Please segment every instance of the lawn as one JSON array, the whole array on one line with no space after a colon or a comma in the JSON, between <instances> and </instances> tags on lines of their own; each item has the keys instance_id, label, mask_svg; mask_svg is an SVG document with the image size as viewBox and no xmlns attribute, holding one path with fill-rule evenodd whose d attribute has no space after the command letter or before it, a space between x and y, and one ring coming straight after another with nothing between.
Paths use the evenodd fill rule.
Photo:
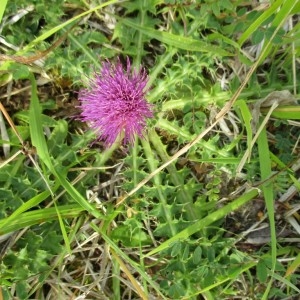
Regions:
<instances>
[{"instance_id":1,"label":"lawn","mask_svg":"<svg viewBox=\"0 0 300 300\"><path fill-rule=\"evenodd\" d=\"M300 299L300 205L300 104L299 100L300 30L300 2L292 0L257 1L225 0L110 0L2 0L0 6L0 300L21 299L129 299L217 299Z\"/></svg>"}]
</instances>

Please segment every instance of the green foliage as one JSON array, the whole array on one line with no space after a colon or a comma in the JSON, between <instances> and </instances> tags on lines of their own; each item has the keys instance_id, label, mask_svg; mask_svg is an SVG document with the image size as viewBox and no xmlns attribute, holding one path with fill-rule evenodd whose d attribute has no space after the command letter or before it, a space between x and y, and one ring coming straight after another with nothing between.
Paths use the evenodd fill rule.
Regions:
<instances>
[{"instance_id":1,"label":"green foliage","mask_svg":"<svg viewBox=\"0 0 300 300\"><path fill-rule=\"evenodd\" d=\"M36 164L32 164L32 154L20 153L15 160L0 168L0 180L3 187L0 191L0 207L1 225L1 234L11 232L7 228L13 231L19 228L18 222L25 222L26 216L37 211L40 214L27 220L28 226L32 226L12 248L8 250L1 262L1 284L7 287L15 285L17 296L24 299L31 287L26 283L27 279L51 270L49 263L53 256L61 253L62 234L57 222L51 223L47 222L58 218L57 213L50 215L50 210L43 207L52 200L50 194L44 192L50 189L54 192L59 192L59 186L57 181L46 168L46 163L42 160L38 161L43 170L43 174ZM82 158L77 151L82 147L84 141L68 135L68 123L64 120L56 120L46 115L40 114L41 126L47 128L52 132L48 137L46 145L50 157L55 163L57 169L66 175L71 167L81 162ZM15 127L19 129L26 128L26 136L22 133L22 137L30 137L28 127L33 123L29 111L19 111L15 116L15 120L19 121L22 126ZM62 204L74 203L74 199L63 193L59 197L61 213L63 217L67 217ZM9 131L9 140L16 140L13 132ZM11 150L14 154L19 147L15 146ZM75 176L71 173L68 179L73 180ZM83 158L87 160L91 153ZM34 225L43 222L43 225L36 226ZM73 210L69 205L68 212ZM43 107L49 107L46 103ZM38 109L34 113L38 115ZM81 181L82 187L85 181Z\"/></svg>"},{"instance_id":2,"label":"green foliage","mask_svg":"<svg viewBox=\"0 0 300 300\"><path fill-rule=\"evenodd\" d=\"M244 298L260 299L292 297L299 293L297 286L299 275L294 265L292 274L286 275L291 257L297 256L299 251L277 239L274 200L298 180L289 165L297 158L299 132L286 121L267 122L243 169L237 175L236 166L254 138L251 105L276 90L298 88L296 75L291 72L299 54L299 25L288 31L281 22L300 9L289 1L274 0L267 8L257 9L240 1L185 0L115 1L103 2L104 8L96 9L97 1L58 1L24 0L7 2L1 35L17 50L4 46L6 54L29 56L48 49L78 20L61 45L52 50L41 64L23 64L12 59L1 63L1 84L22 85L31 82L30 100L27 94L22 101L31 105L11 105L9 112L18 133L26 143L22 143L11 128L7 132L10 141L1 140L1 146L10 143L9 156L14 159L0 166L0 234L12 234L11 242L18 231L23 228L22 235L3 252L0 263L0 278L4 299L16 298L25 299L33 298L53 270L60 275L60 264L74 275L70 294L81 296L97 290L94 274L108 274L101 282L108 283L101 290L109 299L113 294L126 297L131 285L139 298L154 297L175 299L203 297L207 299ZM83 128L72 118L59 118L61 111L77 105L72 89L88 79L104 59L115 59L118 54L123 59L128 55L135 66L143 65L149 72L149 100L154 106L155 115L143 140L137 141L133 147L103 150L101 143L92 143L94 136L90 131L80 136ZM227 222L233 211L245 209L243 222L250 227L247 217L252 212L241 206L246 203L254 210L256 197L265 202L271 231L270 248L244 244L236 223L231 228ZM236 106L223 120L176 160L172 157L204 132L215 120L216 115L239 88L254 60L259 61ZM45 92L37 85L33 75L52 79ZM84 252L72 252L79 242L87 243L88 255ZM89 270L84 275L75 272L86 258ZM127 192L131 196L123 206L117 204ZM72 265L65 259L66 249L71 249ZM23 9L27 9L16 23L13 18ZM92 191L94 196L87 202L86 191ZM88 288L74 288L79 282ZM53 98L49 90L58 90ZM106 163L114 169L103 169ZM151 181L138 184L151 176ZM4 5L0 3L0 19ZM60 102L61 93L67 98ZM142 288L147 297L138 292ZM167 165L157 172L162 163ZM124 284L126 277L132 282Z\"/></svg>"},{"instance_id":3,"label":"green foliage","mask_svg":"<svg viewBox=\"0 0 300 300\"><path fill-rule=\"evenodd\" d=\"M15 285L17 296L22 299L27 298L28 293L31 288L27 281L29 278L38 277L41 281L46 271L47 273L51 268L50 262L53 255L56 255L62 251L62 246L61 244L62 238L59 227L54 224L46 224L46 223L40 226L34 226L24 234L20 240L18 240L14 247L7 252L0 265L0 283L2 287L6 287L8 291L12 285Z\"/></svg>"},{"instance_id":4,"label":"green foliage","mask_svg":"<svg viewBox=\"0 0 300 300\"><path fill-rule=\"evenodd\" d=\"M151 244L151 241L149 237L141 226L141 220L139 220L135 214L135 216L136 217L127 219L124 223L124 225L121 225L114 229L111 234L111 238L116 242L120 241L124 246L131 247L136 247L143 246Z\"/></svg>"},{"instance_id":5,"label":"green foliage","mask_svg":"<svg viewBox=\"0 0 300 300\"><path fill-rule=\"evenodd\" d=\"M13 45L20 46L30 42L37 36L60 23L61 19L64 15L64 8L60 0L42 1L38 0L34 0L29 3L25 0L22 0L17 2L13 1L9 1L6 10L6 16L11 18L15 15L22 10L28 16L25 18L20 18L16 25L18 26L14 26L14 21L11 26L8 21L8 24L5 28L5 32L4 32L8 42L12 43Z\"/></svg>"}]
</instances>

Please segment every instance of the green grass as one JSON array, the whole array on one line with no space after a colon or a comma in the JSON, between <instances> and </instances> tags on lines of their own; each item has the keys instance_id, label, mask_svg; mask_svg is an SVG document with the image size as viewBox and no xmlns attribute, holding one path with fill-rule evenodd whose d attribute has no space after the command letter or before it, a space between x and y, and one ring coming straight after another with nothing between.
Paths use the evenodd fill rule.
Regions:
<instances>
[{"instance_id":1,"label":"green grass","mask_svg":"<svg viewBox=\"0 0 300 300\"><path fill-rule=\"evenodd\" d=\"M104 1L52 1L4 1L0 4L1 34L5 41L1 43L0 66L1 100L0 133L0 299L62 299L81 297L92 299L282 299L299 297L299 207L299 122L300 118L299 99L299 4L291 0L272 1L264 6L245 5L240 1ZM144 66L149 75L147 100L153 104L155 115L149 122L144 139L138 139L128 149L117 143L107 150L89 128L78 120L78 91L105 59L114 61L129 56L135 67ZM291 92L289 99L271 99L274 91ZM263 233L267 239L257 242Z\"/></svg>"}]
</instances>

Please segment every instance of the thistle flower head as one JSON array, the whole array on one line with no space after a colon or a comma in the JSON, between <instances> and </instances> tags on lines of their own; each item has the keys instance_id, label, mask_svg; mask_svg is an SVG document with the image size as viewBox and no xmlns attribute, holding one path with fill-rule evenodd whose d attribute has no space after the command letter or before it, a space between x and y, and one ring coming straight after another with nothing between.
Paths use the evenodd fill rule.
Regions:
<instances>
[{"instance_id":1,"label":"thistle flower head","mask_svg":"<svg viewBox=\"0 0 300 300\"><path fill-rule=\"evenodd\" d=\"M95 130L99 140L103 140L107 147L112 145L120 134L124 138L123 143L134 143L135 133L142 138L146 123L146 119L153 117L152 106L146 101L145 96L147 92L146 86L148 79L145 69L136 70L132 70L129 58L127 58L127 65L125 70L118 58L117 64L113 64L108 61L102 62L102 68L100 72L95 72L93 77L87 85L87 87L79 92L79 97L81 112L80 119L89 123L91 127Z\"/></svg>"}]
</instances>

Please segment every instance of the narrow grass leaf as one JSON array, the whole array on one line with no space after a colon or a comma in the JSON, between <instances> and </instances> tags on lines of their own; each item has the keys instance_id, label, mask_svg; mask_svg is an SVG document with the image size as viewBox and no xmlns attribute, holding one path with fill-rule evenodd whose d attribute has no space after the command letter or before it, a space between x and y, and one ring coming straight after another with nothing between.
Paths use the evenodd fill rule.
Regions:
<instances>
[{"instance_id":1,"label":"narrow grass leaf","mask_svg":"<svg viewBox=\"0 0 300 300\"><path fill-rule=\"evenodd\" d=\"M2 220L1 223L3 227L7 226L11 222L17 219L23 212L27 211L32 208L36 206L43 201L50 197L51 195L50 191L46 190L48 191L43 191L43 192L37 195L24 203L17 209L8 217Z\"/></svg>"},{"instance_id":2,"label":"narrow grass leaf","mask_svg":"<svg viewBox=\"0 0 300 300\"><path fill-rule=\"evenodd\" d=\"M63 28L77 20L102 8L106 6L111 5L118 2L120 0L112 0L101 4L76 16L72 18L67 20L67 21L52 28L41 35L27 45L23 50L24 52L29 50L34 47L33 46L42 41L43 41L48 38L55 33Z\"/></svg>"},{"instance_id":3,"label":"narrow grass leaf","mask_svg":"<svg viewBox=\"0 0 300 300\"><path fill-rule=\"evenodd\" d=\"M112 258L112 284L113 296L112 300L117 300L121 299L121 283L120 279L121 277L120 270L120 266L116 259L114 258Z\"/></svg>"},{"instance_id":4,"label":"narrow grass leaf","mask_svg":"<svg viewBox=\"0 0 300 300\"><path fill-rule=\"evenodd\" d=\"M296 4L292 11L292 14L296 14L300 13L300 2L299 1L295 1L296 3Z\"/></svg>"},{"instance_id":5,"label":"narrow grass leaf","mask_svg":"<svg viewBox=\"0 0 300 300\"><path fill-rule=\"evenodd\" d=\"M278 105L276 102L272 104L271 108L269 108L269 112L268 113L263 120L258 128L256 133L254 137L252 138L251 143L246 150L242 158L241 159L240 163L237 168L237 172L241 172L242 168L243 168L245 163L248 157L248 161L250 161L251 155L252 150L259 136L260 136L260 132L264 129L267 123L270 118L272 112Z\"/></svg>"},{"instance_id":6,"label":"narrow grass leaf","mask_svg":"<svg viewBox=\"0 0 300 300\"><path fill-rule=\"evenodd\" d=\"M141 276L144 279L148 282L153 289L155 289L162 299L166 299L162 293L161 292L157 284L153 281L151 277L140 268L137 263L127 256L103 231L94 224L90 222L90 226L96 231L94 232L99 232L100 235L116 254L126 262L131 265L131 267L135 269Z\"/></svg>"},{"instance_id":7,"label":"narrow grass leaf","mask_svg":"<svg viewBox=\"0 0 300 300\"><path fill-rule=\"evenodd\" d=\"M173 237L164 242L156 248L152 250L144 256L146 257L150 256L168 248L172 244L177 241L186 239L197 232L226 216L229 213L237 209L243 205L251 200L259 194L259 189L252 189L243 195L237 199L218 210L210 214L201 220L196 222Z\"/></svg>"},{"instance_id":8,"label":"narrow grass leaf","mask_svg":"<svg viewBox=\"0 0 300 300\"><path fill-rule=\"evenodd\" d=\"M287 269L285 276L286 277L291 275L292 274L299 268L300 264L300 254L299 252L297 256L291 264Z\"/></svg>"},{"instance_id":9,"label":"narrow grass leaf","mask_svg":"<svg viewBox=\"0 0 300 300\"><path fill-rule=\"evenodd\" d=\"M1 0L0 5L0 23L1 23L5 9L7 4L7 0Z\"/></svg>"},{"instance_id":10,"label":"narrow grass leaf","mask_svg":"<svg viewBox=\"0 0 300 300\"><path fill-rule=\"evenodd\" d=\"M276 232L274 214L275 213L274 208L274 198L273 185L272 181L267 181L262 185L262 189L267 209L267 212L270 225L271 237L271 248L272 270L273 274L276 266L277 251L276 244ZM258 146L259 157L261 178L262 181L267 180L272 175L271 168L271 161L269 152L268 141L267 137L266 128L264 127L259 136L257 140ZM272 283L272 278L268 284L267 288L263 296L263 299L267 299Z\"/></svg>"},{"instance_id":11,"label":"narrow grass leaf","mask_svg":"<svg viewBox=\"0 0 300 300\"><path fill-rule=\"evenodd\" d=\"M292 0L284 0L286 1L281 1L283 2L278 12L276 13L275 18L271 24L271 27L275 29L272 35L267 39L266 38L267 43L265 43L263 50L258 60L258 62L262 62L263 61L267 58L271 51L273 42L275 39L277 34L286 21L289 17L291 12L296 4L296 1Z\"/></svg>"},{"instance_id":12,"label":"narrow grass leaf","mask_svg":"<svg viewBox=\"0 0 300 300\"><path fill-rule=\"evenodd\" d=\"M61 184L70 196L71 196L73 200L80 204L83 208L94 216L99 219L103 219L104 217L101 213L86 200L77 190L65 177L65 176L58 172L54 170L53 174L57 177Z\"/></svg>"},{"instance_id":13,"label":"narrow grass leaf","mask_svg":"<svg viewBox=\"0 0 300 300\"><path fill-rule=\"evenodd\" d=\"M250 148L251 146L252 138L253 134L251 126L252 115L247 104L246 105L246 101L242 100L238 100L235 104L240 110L244 122L243 123L245 127L247 135L247 148Z\"/></svg>"},{"instance_id":14,"label":"narrow grass leaf","mask_svg":"<svg viewBox=\"0 0 300 300\"><path fill-rule=\"evenodd\" d=\"M140 31L151 38L154 38L167 45L175 47L179 49L190 51L201 52L213 53L216 55L221 57L226 56L232 56L236 54L234 54L224 50L222 48L214 46L215 45L205 43L205 42L188 37L177 35L167 32L159 31L154 29L139 25L127 19L122 19L122 23L128 26Z\"/></svg>"},{"instance_id":15,"label":"narrow grass leaf","mask_svg":"<svg viewBox=\"0 0 300 300\"><path fill-rule=\"evenodd\" d=\"M283 277L278 274L274 273L273 276L275 279L281 282L287 286L294 290L298 293L298 295L300 294L300 290L299 287L295 286L291 281Z\"/></svg>"},{"instance_id":16,"label":"narrow grass leaf","mask_svg":"<svg viewBox=\"0 0 300 300\"><path fill-rule=\"evenodd\" d=\"M276 14L274 19L272 22L272 27L280 27L282 24L283 20L284 20L289 17L293 10L297 5L297 2L299 1L291 0L285 0L283 1L279 1L283 3L282 4L279 10Z\"/></svg>"},{"instance_id":17,"label":"narrow grass leaf","mask_svg":"<svg viewBox=\"0 0 300 300\"><path fill-rule=\"evenodd\" d=\"M54 206L56 210L57 216L59 221L60 227L63 237L65 243L66 249L71 256L72 252L72 251L70 247L70 243L66 229L60 212L60 208L57 206L55 202L54 201Z\"/></svg>"},{"instance_id":18,"label":"narrow grass leaf","mask_svg":"<svg viewBox=\"0 0 300 300\"><path fill-rule=\"evenodd\" d=\"M48 151L46 140L43 133L43 129L41 118L41 109L37 95L36 82L34 76L30 73L30 79L32 86L32 91L29 116L30 114L30 121L29 125L30 129L32 143L36 148L38 154L40 158L47 167L56 177L67 192L72 198L72 199L78 203L90 213L94 215L97 218L102 218L103 216L74 188L66 178L65 174L61 170L57 172L53 165Z\"/></svg>"},{"instance_id":19,"label":"narrow grass leaf","mask_svg":"<svg viewBox=\"0 0 300 300\"><path fill-rule=\"evenodd\" d=\"M300 120L300 105L296 105L294 106L280 106L275 109L272 113L271 116L275 117L279 119L283 119L285 120L289 119L294 120ZM263 113L267 113L269 109L265 108L261 108L261 112Z\"/></svg>"},{"instance_id":20,"label":"narrow grass leaf","mask_svg":"<svg viewBox=\"0 0 300 300\"><path fill-rule=\"evenodd\" d=\"M22 229L26 227L51 221L58 219L56 208L52 207L50 208L40 209L27 212L21 214L18 218L13 220L9 223L4 226L2 225L6 223L6 220L0 220L0 235L6 234L12 232ZM72 204L74 205L59 206L60 213L62 218L74 218L79 216L84 210L82 207L77 204Z\"/></svg>"},{"instance_id":21,"label":"narrow grass leaf","mask_svg":"<svg viewBox=\"0 0 300 300\"><path fill-rule=\"evenodd\" d=\"M50 171L52 168L52 163L49 156L48 150L43 131L43 125L41 117L41 113L42 113L40 104L38 99L37 92L37 87L35 79L32 73L29 78L31 82L31 97L29 113L29 125L32 145L36 147L39 157L47 167Z\"/></svg>"},{"instance_id":22,"label":"narrow grass leaf","mask_svg":"<svg viewBox=\"0 0 300 300\"><path fill-rule=\"evenodd\" d=\"M238 164L240 162L240 158L231 157L229 158L217 158L199 159L193 159L195 158L189 159L189 160L193 162L209 163L220 164ZM254 159L253 162L255 161Z\"/></svg>"},{"instance_id":23,"label":"narrow grass leaf","mask_svg":"<svg viewBox=\"0 0 300 300\"><path fill-rule=\"evenodd\" d=\"M256 32L263 22L265 22L269 17L273 15L282 4L283 0L280 0L276 1L260 16L250 25L240 37L238 41L238 44L241 46L252 34Z\"/></svg>"}]
</instances>

